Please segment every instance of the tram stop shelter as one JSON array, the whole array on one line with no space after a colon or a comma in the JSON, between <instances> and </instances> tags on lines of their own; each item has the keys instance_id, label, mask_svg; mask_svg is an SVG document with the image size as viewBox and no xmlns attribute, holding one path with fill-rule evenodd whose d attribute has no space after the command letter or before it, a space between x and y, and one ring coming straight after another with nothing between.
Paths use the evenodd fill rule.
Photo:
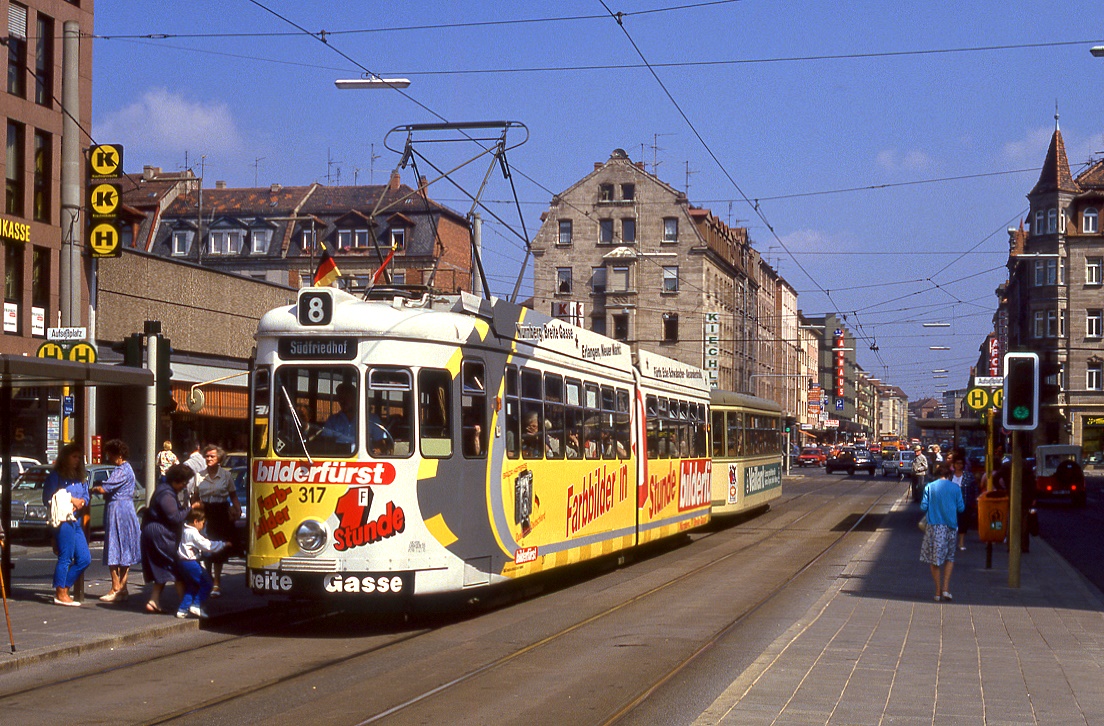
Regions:
<instances>
[{"instance_id":1,"label":"tram stop shelter","mask_svg":"<svg viewBox=\"0 0 1104 726\"><path fill-rule=\"evenodd\" d=\"M150 387L154 382L153 372L143 368L5 354L0 356L0 457L2 461L0 507L0 520L10 534L12 485L11 476L11 451L13 439L13 391L19 388L72 386L78 399L77 411L84 410L82 398L88 387L129 386ZM10 582L10 547L3 547L0 569L5 583Z\"/></svg>"}]
</instances>

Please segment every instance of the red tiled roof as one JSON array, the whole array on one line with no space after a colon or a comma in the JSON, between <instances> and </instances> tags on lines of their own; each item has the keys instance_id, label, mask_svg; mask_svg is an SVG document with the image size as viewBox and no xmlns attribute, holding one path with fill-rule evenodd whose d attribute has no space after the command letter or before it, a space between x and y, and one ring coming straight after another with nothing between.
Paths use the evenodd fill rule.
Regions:
<instances>
[{"instance_id":1,"label":"red tiled roof","mask_svg":"<svg viewBox=\"0 0 1104 726\"><path fill-rule=\"evenodd\" d=\"M1027 196L1057 191L1071 192L1075 193L1081 190L1071 174L1063 140L1060 130L1056 128L1051 140L1038 182Z\"/></svg>"},{"instance_id":2,"label":"red tiled roof","mask_svg":"<svg viewBox=\"0 0 1104 726\"><path fill-rule=\"evenodd\" d=\"M1082 189L1099 188L1104 188L1104 158L1093 164L1076 178L1076 182Z\"/></svg>"}]
</instances>

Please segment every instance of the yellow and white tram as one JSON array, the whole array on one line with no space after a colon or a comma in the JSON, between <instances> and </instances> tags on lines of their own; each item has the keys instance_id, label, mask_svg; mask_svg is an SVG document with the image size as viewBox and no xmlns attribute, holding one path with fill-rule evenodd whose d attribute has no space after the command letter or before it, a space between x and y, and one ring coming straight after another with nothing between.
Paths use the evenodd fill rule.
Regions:
<instances>
[{"instance_id":1,"label":"yellow and white tram","mask_svg":"<svg viewBox=\"0 0 1104 726\"><path fill-rule=\"evenodd\" d=\"M781 406L771 400L715 389L711 394L712 466L712 512L714 516L739 513L763 507L781 495L783 438Z\"/></svg>"},{"instance_id":2,"label":"yellow and white tram","mask_svg":"<svg viewBox=\"0 0 1104 726\"><path fill-rule=\"evenodd\" d=\"M302 289L295 305L270 311L260 321L252 386L253 425L248 580L253 592L321 597L395 597L461 591L616 552L708 522L716 477L708 443L710 393L701 370L658 355L632 352L624 344L513 304L467 295L440 296L407 290L375 289L366 300L329 287Z\"/></svg>"}]
</instances>

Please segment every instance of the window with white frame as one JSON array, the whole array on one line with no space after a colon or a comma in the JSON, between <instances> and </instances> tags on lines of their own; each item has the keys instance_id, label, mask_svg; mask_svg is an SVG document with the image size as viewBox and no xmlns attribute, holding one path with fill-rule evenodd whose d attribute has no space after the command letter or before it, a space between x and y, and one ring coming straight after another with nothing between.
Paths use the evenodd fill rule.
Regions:
<instances>
[{"instance_id":1,"label":"window with white frame","mask_svg":"<svg viewBox=\"0 0 1104 726\"><path fill-rule=\"evenodd\" d=\"M612 268L610 276L610 290L617 292L624 292L629 290L629 267L625 266L616 266Z\"/></svg>"},{"instance_id":2,"label":"window with white frame","mask_svg":"<svg viewBox=\"0 0 1104 726\"><path fill-rule=\"evenodd\" d=\"M1100 257L1088 257L1086 260L1086 284L1091 285L1100 285L1102 282L1102 267L1104 267L1104 258Z\"/></svg>"},{"instance_id":3,"label":"window with white frame","mask_svg":"<svg viewBox=\"0 0 1104 726\"><path fill-rule=\"evenodd\" d=\"M242 246L244 234L239 230L222 230L218 231L211 231L209 235L209 254L214 255L227 255L240 253Z\"/></svg>"},{"instance_id":4,"label":"window with white frame","mask_svg":"<svg viewBox=\"0 0 1104 726\"><path fill-rule=\"evenodd\" d=\"M1059 233L1066 234L1067 218L1067 212L1066 208L1062 208L1059 212Z\"/></svg>"},{"instance_id":5,"label":"window with white frame","mask_svg":"<svg viewBox=\"0 0 1104 726\"><path fill-rule=\"evenodd\" d=\"M1044 233L1044 219L1045 215L1043 210L1037 210L1034 215L1034 221L1032 225L1032 235L1038 235Z\"/></svg>"},{"instance_id":6,"label":"window with white frame","mask_svg":"<svg viewBox=\"0 0 1104 726\"><path fill-rule=\"evenodd\" d=\"M316 234L314 229L310 228L302 230L301 235L301 249L305 251L313 250L315 247L315 238Z\"/></svg>"},{"instance_id":7,"label":"window with white frame","mask_svg":"<svg viewBox=\"0 0 1104 726\"><path fill-rule=\"evenodd\" d=\"M400 227L390 229L390 238L392 247L398 251L405 251L405 235L406 229Z\"/></svg>"},{"instance_id":8,"label":"window with white frame","mask_svg":"<svg viewBox=\"0 0 1104 726\"><path fill-rule=\"evenodd\" d=\"M1104 373L1100 364L1091 364L1087 367L1086 386L1086 390L1104 390Z\"/></svg>"},{"instance_id":9,"label":"window with white frame","mask_svg":"<svg viewBox=\"0 0 1104 726\"><path fill-rule=\"evenodd\" d=\"M1086 311L1086 336L1098 338L1102 336L1102 311L1099 309L1091 309Z\"/></svg>"},{"instance_id":10,"label":"window with white frame","mask_svg":"<svg viewBox=\"0 0 1104 726\"><path fill-rule=\"evenodd\" d=\"M677 243L678 239L678 218L672 217L663 219L663 243Z\"/></svg>"},{"instance_id":11,"label":"window with white frame","mask_svg":"<svg viewBox=\"0 0 1104 726\"><path fill-rule=\"evenodd\" d=\"M191 231L181 230L173 231L172 238L172 255L186 255L188 252L192 235Z\"/></svg>"},{"instance_id":12,"label":"window with white frame","mask_svg":"<svg viewBox=\"0 0 1104 726\"><path fill-rule=\"evenodd\" d=\"M1054 208L1050 208L1047 213L1047 229L1048 233L1053 233L1057 231L1057 210Z\"/></svg>"},{"instance_id":13,"label":"window with white frame","mask_svg":"<svg viewBox=\"0 0 1104 726\"><path fill-rule=\"evenodd\" d=\"M573 236L573 221L569 219L560 219L558 225L558 239L557 244L562 245L571 245Z\"/></svg>"},{"instance_id":14,"label":"window with white frame","mask_svg":"<svg viewBox=\"0 0 1104 726\"><path fill-rule=\"evenodd\" d=\"M1058 262L1058 278L1057 283L1060 285L1066 285L1066 258L1060 258L1056 261Z\"/></svg>"},{"instance_id":15,"label":"window with white frame","mask_svg":"<svg viewBox=\"0 0 1104 726\"><path fill-rule=\"evenodd\" d=\"M1058 311L1054 310L1047 311L1046 332L1046 337L1051 338L1056 337L1058 324Z\"/></svg>"},{"instance_id":16,"label":"window with white frame","mask_svg":"<svg viewBox=\"0 0 1104 726\"><path fill-rule=\"evenodd\" d=\"M1099 229L1098 218L1098 210L1095 208L1086 208L1083 213L1083 219L1082 232L1088 234L1093 234L1098 233Z\"/></svg>"},{"instance_id":17,"label":"window with white frame","mask_svg":"<svg viewBox=\"0 0 1104 726\"><path fill-rule=\"evenodd\" d=\"M671 293L678 292L679 288L679 270L678 266L663 266L663 284L662 291L665 293Z\"/></svg>"},{"instance_id":18,"label":"window with white frame","mask_svg":"<svg viewBox=\"0 0 1104 726\"><path fill-rule=\"evenodd\" d=\"M557 268L556 289L556 294L571 294L572 290L572 268L568 267Z\"/></svg>"},{"instance_id":19,"label":"window with white frame","mask_svg":"<svg viewBox=\"0 0 1104 726\"><path fill-rule=\"evenodd\" d=\"M355 229L353 235L353 245L355 248L364 249L368 248L371 242L371 238L368 229Z\"/></svg>"},{"instance_id":20,"label":"window with white frame","mask_svg":"<svg viewBox=\"0 0 1104 726\"><path fill-rule=\"evenodd\" d=\"M1044 286L1046 277L1045 260L1036 260L1034 263L1034 286Z\"/></svg>"},{"instance_id":21,"label":"window with white frame","mask_svg":"<svg viewBox=\"0 0 1104 726\"><path fill-rule=\"evenodd\" d=\"M1046 285L1053 285L1057 284L1057 267L1058 259L1049 259L1045 261L1046 263Z\"/></svg>"},{"instance_id":22,"label":"window with white frame","mask_svg":"<svg viewBox=\"0 0 1104 726\"><path fill-rule=\"evenodd\" d=\"M272 234L271 230L265 229L263 230L252 230L251 235L251 253L261 255L266 254L270 243Z\"/></svg>"},{"instance_id":23,"label":"window with white frame","mask_svg":"<svg viewBox=\"0 0 1104 726\"><path fill-rule=\"evenodd\" d=\"M349 229L341 229L337 231L337 250L344 250L352 247L353 231Z\"/></svg>"},{"instance_id":24,"label":"window with white frame","mask_svg":"<svg viewBox=\"0 0 1104 726\"><path fill-rule=\"evenodd\" d=\"M1035 311L1033 315L1033 337L1037 339L1044 338L1045 311Z\"/></svg>"}]
</instances>

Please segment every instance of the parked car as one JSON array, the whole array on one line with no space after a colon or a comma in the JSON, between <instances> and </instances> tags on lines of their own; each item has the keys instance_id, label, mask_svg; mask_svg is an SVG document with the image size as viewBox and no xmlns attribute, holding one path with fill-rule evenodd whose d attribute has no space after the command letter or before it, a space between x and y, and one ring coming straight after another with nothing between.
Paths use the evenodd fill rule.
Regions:
<instances>
[{"instance_id":1,"label":"parked car","mask_svg":"<svg viewBox=\"0 0 1104 726\"><path fill-rule=\"evenodd\" d=\"M29 457L19 456L10 456L11 481L14 482L26 470L32 466L37 466L42 464L37 460Z\"/></svg>"},{"instance_id":2,"label":"parked car","mask_svg":"<svg viewBox=\"0 0 1104 726\"><path fill-rule=\"evenodd\" d=\"M829 459L826 463L826 473L830 474L836 471L843 470L852 475L859 471L867 471L871 477L875 474L875 462L867 449L844 446L836 457Z\"/></svg>"},{"instance_id":3,"label":"parked car","mask_svg":"<svg viewBox=\"0 0 1104 726\"><path fill-rule=\"evenodd\" d=\"M42 491L45 480L50 472L50 467L39 465L28 468L13 485L11 519L13 533L22 532L43 537L48 535L48 511L42 500ZM103 530L103 519L104 501L102 495L92 493L90 504L90 527L93 532ZM114 469L113 465L94 464L87 467L87 482L89 487L100 485L107 480ZM135 489L133 500L140 519L146 507L146 489L139 484Z\"/></svg>"},{"instance_id":4,"label":"parked car","mask_svg":"<svg viewBox=\"0 0 1104 726\"><path fill-rule=\"evenodd\" d=\"M911 475L912 466L912 462L915 457L914 451L902 450L900 451L894 451L891 455L884 457L881 463L881 473L883 477L895 476L899 479L905 475Z\"/></svg>"},{"instance_id":5,"label":"parked car","mask_svg":"<svg viewBox=\"0 0 1104 726\"><path fill-rule=\"evenodd\" d=\"M798 457L797 462L800 467L811 466L821 466L825 464L827 458L824 452L818 447L804 447Z\"/></svg>"}]
</instances>

